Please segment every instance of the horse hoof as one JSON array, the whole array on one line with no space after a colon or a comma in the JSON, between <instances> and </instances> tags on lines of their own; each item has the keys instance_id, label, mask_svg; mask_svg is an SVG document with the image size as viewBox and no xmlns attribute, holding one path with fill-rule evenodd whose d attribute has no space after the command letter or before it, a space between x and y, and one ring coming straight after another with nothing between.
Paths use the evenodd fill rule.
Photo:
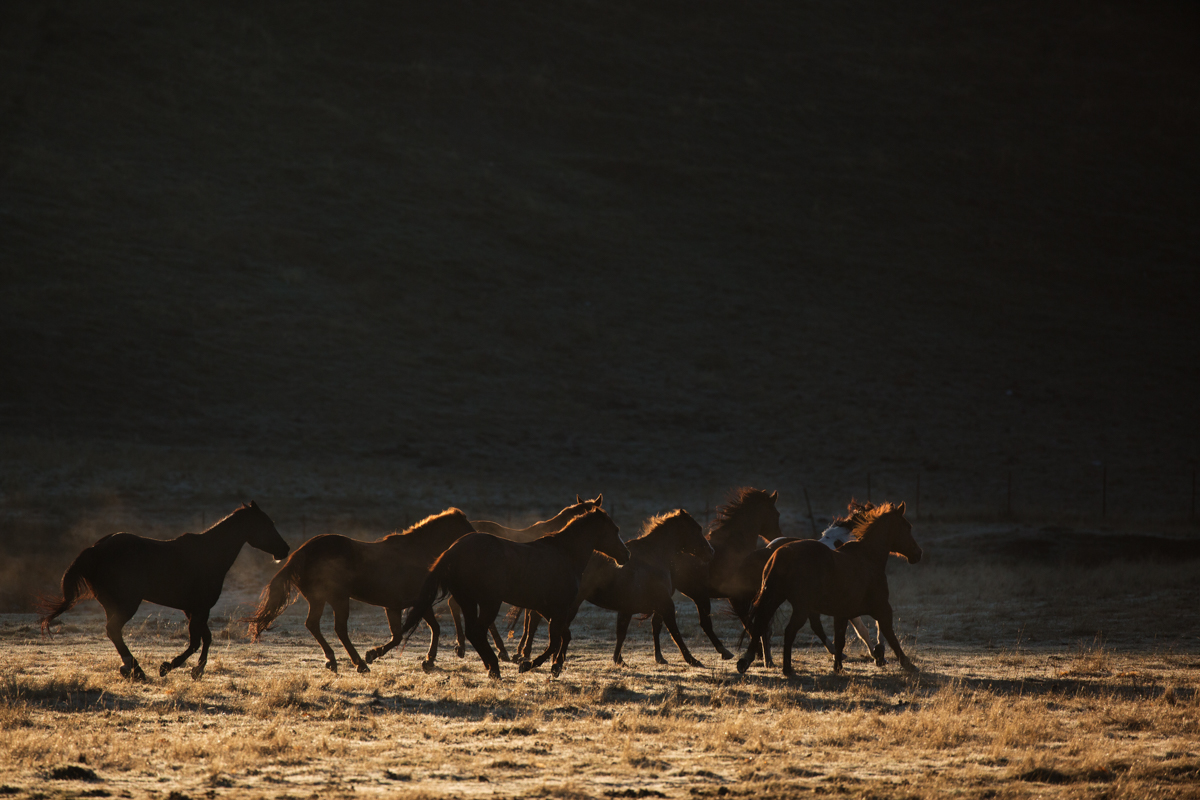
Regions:
<instances>
[{"instance_id":1,"label":"horse hoof","mask_svg":"<svg viewBox=\"0 0 1200 800\"><path fill-rule=\"evenodd\" d=\"M361 674L370 672L370 668L368 667L366 663L359 663L357 666L357 672Z\"/></svg>"},{"instance_id":2,"label":"horse hoof","mask_svg":"<svg viewBox=\"0 0 1200 800\"><path fill-rule=\"evenodd\" d=\"M194 680L199 680L203 675L205 670L205 666L200 666L198 665L191 670L191 675Z\"/></svg>"},{"instance_id":3,"label":"horse hoof","mask_svg":"<svg viewBox=\"0 0 1200 800\"><path fill-rule=\"evenodd\" d=\"M723 651L719 651L722 659L725 660L731 660L734 656L732 652L725 650L721 650Z\"/></svg>"},{"instance_id":4,"label":"horse hoof","mask_svg":"<svg viewBox=\"0 0 1200 800\"><path fill-rule=\"evenodd\" d=\"M705 667L704 663L694 658L687 660L688 664L693 667ZM666 663L665 661L662 663Z\"/></svg>"},{"instance_id":5,"label":"horse hoof","mask_svg":"<svg viewBox=\"0 0 1200 800\"><path fill-rule=\"evenodd\" d=\"M665 658L660 656L655 659L656 663L660 665L665 665L669 663Z\"/></svg>"},{"instance_id":6,"label":"horse hoof","mask_svg":"<svg viewBox=\"0 0 1200 800\"><path fill-rule=\"evenodd\" d=\"M131 666L122 665L119 670L120 675L124 678L128 678L131 676L132 670Z\"/></svg>"},{"instance_id":7,"label":"horse hoof","mask_svg":"<svg viewBox=\"0 0 1200 800\"><path fill-rule=\"evenodd\" d=\"M782 670L782 675L786 678L790 679L796 676L795 670L789 667Z\"/></svg>"},{"instance_id":8,"label":"horse hoof","mask_svg":"<svg viewBox=\"0 0 1200 800\"><path fill-rule=\"evenodd\" d=\"M338 670L337 664L335 660L330 660L326 662L325 667L329 670L335 674L337 674Z\"/></svg>"},{"instance_id":9,"label":"horse hoof","mask_svg":"<svg viewBox=\"0 0 1200 800\"><path fill-rule=\"evenodd\" d=\"M455 646L455 653L458 658L465 658L465 646Z\"/></svg>"},{"instance_id":10,"label":"horse hoof","mask_svg":"<svg viewBox=\"0 0 1200 800\"><path fill-rule=\"evenodd\" d=\"M160 666L159 671L160 677L164 677L171 671L172 667L169 662L164 661Z\"/></svg>"},{"instance_id":11,"label":"horse hoof","mask_svg":"<svg viewBox=\"0 0 1200 800\"><path fill-rule=\"evenodd\" d=\"M739 674L745 674L749 666L749 660L744 658L738 660L736 664L736 668Z\"/></svg>"},{"instance_id":12,"label":"horse hoof","mask_svg":"<svg viewBox=\"0 0 1200 800\"><path fill-rule=\"evenodd\" d=\"M373 663L379 656L376 650L369 650L366 654L363 661L367 664Z\"/></svg>"},{"instance_id":13,"label":"horse hoof","mask_svg":"<svg viewBox=\"0 0 1200 800\"><path fill-rule=\"evenodd\" d=\"M518 671L520 674L524 674L532 669L532 662L527 661L523 661L519 666Z\"/></svg>"},{"instance_id":14,"label":"horse hoof","mask_svg":"<svg viewBox=\"0 0 1200 800\"><path fill-rule=\"evenodd\" d=\"M616 655L613 659L613 663L618 666L625 666L625 663L622 657Z\"/></svg>"},{"instance_id":15,"label":"horse hoof","mask_svg":"<svg viewBox=\"0 0 1200 800\"><path fill-rule=\"evenodd\" d=\"M556 678L560 676L563 670L563 664L555 664L550 668L551 676Z\"/></svg>"},{"instance_id":16,"label":"horse hoof","mask_svg":"<svg viewBox=\"0 0 1200 800\"><path fill-rule=\"evenodd\" d=\"M500 671L497 669L495 670L489 670L489 679L495 681L500 681L502 680Z\"/></svg>"},{"instance_id":17,"label":"horse hoof","mask_svg":"<svg viewBox=\"0 0 1200 800\"><path fill-rule=\"evenodd\" d=\"M147 678L144 672L140 666L135 664L132 671L132 678L137 681L146 681Z\"/></svg>"},{"instance_id":18,"label":"horse hoof","mask_svg":"<svg viewBox=\"0 0 1200 800\"><path fill-rule=\"evenodd\" d=\"M421 668L425 673L429 673L433 672L434 668L434 662L431 660L423 660L421 663Z\"/></svg>"},{"instance_id":19,"label":"horse hoof","mask_svg":"<svg viewBox=\"0 0 1200 800\"><path fill-rule=\"evenodd\" d=\"M919 668L914 664L910 661L906 660L901 662L901 667L907 672L915 674L919 672Z\"/></svg>"}]
</instances>

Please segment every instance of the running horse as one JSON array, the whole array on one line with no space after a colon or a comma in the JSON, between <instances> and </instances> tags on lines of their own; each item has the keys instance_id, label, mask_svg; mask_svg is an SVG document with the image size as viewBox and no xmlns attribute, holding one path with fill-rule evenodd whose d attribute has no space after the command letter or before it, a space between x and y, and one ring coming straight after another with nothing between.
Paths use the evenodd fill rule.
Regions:
<instances>
[{"instance_id":1,"label":"running horse","mask_svg":"<svg viewBox=\"0 0 1200 800\"><path fill-rule=\"evenodd\" d=\"M202 533L185 533L171 540L150 539L124 532L107 535L80 553L64 573L61 583L62 599L43 602L42 630L47 631L52 621L84 597L93 596L101 603L107 618L105 631L122 658L121 676L144 681L145 673L124 642L122 629L143 601L182 610L188 619L189 647L171 661L164 661L159 668L160 677L183 665L199 647L201 656L190 674L197 680L203 674L212 637L208 624L209 613L221 595L224 578L245 543L271 554L278 561L288 556L289 548L268 516L253 502L243 505Z\"/></svg>"},{"instance_id":2,"label":"running horse","mask_svg":"<svg viewBox=\"0 0 1200 800\"><path fill-rule=\"evenodd\" d=\"M527 543L548 534L557 533L569 522L576 517L595 508L602 507L603 497L602 493L591 499L583 499L577 493L575 503L564 508L550 519L537 522L525 528L510 528L493 521L475 519L472 523L476 531L491 534L507 540L522 543ZM459 657L464 657L466 644L461 609L451 597L449 604L455 628L456 638L455 654ZM503 661L510 660L503 638L493 622L489 629L496 648L498 658Z\"/></svg>"},{"instance_id":3,"label":"running horse","mask_svg":"<svg viewBox=\"0 0 1200 800\"><path fill-rule=\"evenodd\" d=\"M690 652L677 625L670 569L671 562L682 555L694 556L707 564L714 553L699 524L683 508L650 518L644 523L641 536L626 543L632 557L626 565L619 565L607 556L594 552L581 579L580 597L599 607L617 611L616 644L613 656L614 664L623 665L622 649L633 614L652 614L656 663L667 664L658 641L664 623L686 662L692 666L704 666ZM526 617L526 629L519 651L523 660L529 659L540 616L530 610Z\"/></svg>"},{"instance_id":4,"label":"running horse","mask_svg":"<svg viewBox=\"0 0 1200 800\"><path fill-rule=\"evenodd\" d=\"M708 562L693 556L681 555L672 561L671 578L674 588L693 600L696 604L700 625L718 652L726 659L733 658L714 631L711 619L711 598L728 598L732 608L744 626L748 624L750 606L760 586L763 566L772 553L762 545L781 536L777 506L778 493L752 488L736 489L727 505L720 506L707 538L715 552ZM655 647L660 647L656 636Z\"/></svg>"},{"instance_id":5,"label":"running horse","mask_svg":"<svg viewBox=\"0 0 1200 800\"><path fill-rule=\"evenodd\" d=\"M492 678L500 678L499 662L488 642L488 632L502 603L535 610L549 620L550 647L537 661L521 663L521 673L553 656L552 675L560 675L571 636L569 627L579 608L580 579L594 550L625 564L631 554L619 537L619 530L605 511L595 508L571 520L560 532L544 536L528 543L515 543L484 532L465 535L440 556L431 568L417 599L398 635L405 637L430 610L440 595L450 594L463 610L466 636L475 648Z\"/></svg>"},{"instance_id":6,"label":"running horse","mask_svg":"<svg viewBox=\"0 0 1200 800\"><path fill-rule=\"evenodd\" d=\"M309 608L305 624L320 646L326 658L326 668L337 673L337 657L320 630L320 618L327 603L334 610L334 631L359 673L369 672L368 664L401 643L397 634L404 609L413 605L430 565L457 540L475 530L462 511L452 508L422 520L403 532L391 534L373 542L362 542L335 533L315 536L297 549L263 590L259 607L250 621L250 631L255 641L294 599L297 591L306 598ZM393 636L388 643L368 651L364 660L349 639L348 620L351 599L384 608ZM431 643L421 668L431 671L438 649L440 627L432 610L423 617L431 630Z\"/></svg>"},{"instance_id":7,"label":"running horse","mask_svg":"<svg viewBox=\"0 0 1200 800\"><path fill-rule=\"evenodd\" d=\"M792 646L796 634L806 621L828 649L829 644L820 620L822 614L834 616L834 672L840 672L843 664L846 627L850 618L865 614L877 620L881 636L888 642L905 670L913 672L918 670L904 653L895 634L885 568L890 554L897 554L915 565L924 555L912 536L912 525L904 518L905 504L883 504L863 513L851 532L853 540L833 551L815 539L787 543L773 552L764 568L760 590L751 609L749 631L752 640L745 654L737 662L738 673L745 673L755 656L760 652L774 614L784 601L791 603L792 613L784 632L783 672L786 677L794 674L791 662Z\"/></svg>"}]
</instances>

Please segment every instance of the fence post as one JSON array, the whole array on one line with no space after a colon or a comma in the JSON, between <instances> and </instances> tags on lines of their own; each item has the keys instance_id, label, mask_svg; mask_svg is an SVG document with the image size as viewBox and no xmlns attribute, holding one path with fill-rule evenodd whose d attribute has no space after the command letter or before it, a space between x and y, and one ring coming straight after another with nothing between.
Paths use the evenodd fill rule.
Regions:
<instances>
[{"instance_id":1,"label":"fence post","mask_svg":"<svg viewBox=\"0 0 1200 800\"><path fill-rule=\"evenodd\" d=\"M867 498L869 504L871 501L871 474L869 471L867 474Z\"/></svg>"},{"instance_id":2,"label":"fence post","mask_svg":"<svg viewBox=\"0 0 1200 800\"><path fill-rule=\"evenodd\" d=\"M1010 469L1007 475L1007 515L1010 520L1013 517L1012 508L1012 473Z\"/></svg>"},{"instance_id":3,"label":"fence post","mask_svg":"<svg viewBox=\"0 0 1200 800\"><path fill-rule=\"evenodd\" d=\"M920 473L918 473L916 477L916 486L915 509L915 517L918 522L920 519Z\"/></svg>"},{"instance_id":4,"label":"fence post","mask_svg":"<svg viewBox=\"0 0 1200 800\"><path fill-rule=\"evenodd\" d=\"M1196 520L1196 495L1197 471L1193 468L1192 475L1192 485L1191 502L1189 518L1190 521L1195 522Z\"/></svg>"},{"instance_id":5,"label":"fence post","mask_svg":"<svg viewBox=\"0 0 1200 800\"><path fill-rule=\"evenodd\" d=\"M1107 496L1107 464L1104 464L1102 468L1102 518L1106 518Z\"/></svg>"},{"instance_id":6,"label":"fence post","mask_svg":"<svg viewBox=\"0 0 1200 800\"><path fill-rule=\"evenodd\" d=\"M803 487L803 491L806 502L809 517L814 539L818 537L817 527L806 487Z\"/></svg>"}]
</instances>

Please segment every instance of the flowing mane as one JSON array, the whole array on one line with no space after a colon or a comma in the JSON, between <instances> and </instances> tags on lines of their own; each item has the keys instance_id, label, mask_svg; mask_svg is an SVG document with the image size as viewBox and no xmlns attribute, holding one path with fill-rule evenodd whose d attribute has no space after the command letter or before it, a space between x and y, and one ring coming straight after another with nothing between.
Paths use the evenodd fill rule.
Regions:
<instances>
[{"instance_id":1,"label":"flowing mane","mask_svg":"<svg viewBox=\"0 0 1200 800\"><path fill-rule=\"evenodd\" d=\"M850 531L855 540L861 541L883 517L898 510L898 506L892 503L886 503L876 506L870 504L860 505L852 502L851 506L853 511L850 518L853 522Z\"/></svg>"},{"instance_id":2,"label":"flowing mane","mask_svg":"<svg viewBox=\"0 0 1200 800\"><path fill-rule=\"evenodd\" d=\"M852 498L847 507L848 513L844 516L835 517L829 527L834 528L843 528L849 531L854 530L866 517L867 513L876 508L875 505L869 502L865 503L860 503Z\"/></svg>"},{"instance_id":3,"label":"flowing mane","mask_svg":"<svg viewBox=\"0 0 1200 800\"><path fill-rule=\"evenodd\" d=\"M633 541L637 541L648 537L664 526L673 521L682 517L687 516L687 512L681 508L676 510L664 513L651 517L644 522L638 536Z\"/></svg>"},{"instance_id":4,"label":"flowing mane","mask_svg":"<svg viewBox=\"0 0 1200 800\"><path fill-rule=\"evenodd\" d=\"M754 488L743 487L735 490L730 501L716 509L716 515L709 535L710 541L714 544L725 544L746 534L741 528L743 519L747 511L752 509L755 504L772 504L773 500L768 492Z\"/></svg>"},{"instance_id":5,"label":"flowing mane","mask_svg":"<svg viewBox=\"0 0 1200 800\"><path fill-rule=\"evenodd\" d=\"M589 520L598 514L608 515L601 507L594 507L574 517L560 530L556 532L547 534L543 538L559 537L568 534L573 533L575 528L584 526L586 520Z\"/></svg>"},{"instance_id":6,"label":"flowing mane","mask_svg":"<svg viewBox=\"0 0 1200 800\"><path fill-rule=\"evenodd\" d=\"M453 520L457 522L460 519L466 522L466 514L457 508L450 508L441 512L430 515L402 531L391 533L375 541L385 541L418 533L422 533Z\"/></svg>"}]
</instances>

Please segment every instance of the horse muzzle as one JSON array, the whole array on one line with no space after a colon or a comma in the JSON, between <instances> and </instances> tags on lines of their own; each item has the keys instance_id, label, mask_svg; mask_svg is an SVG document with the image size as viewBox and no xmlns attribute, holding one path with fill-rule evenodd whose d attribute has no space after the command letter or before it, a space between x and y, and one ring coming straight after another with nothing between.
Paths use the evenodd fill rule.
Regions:
<instances>
[{"instance_id":1,"label":"horse muzzle","mask_svg":"<svg viewBox=\"0 0 1200 800\"><path fill-rule=\"evenodd\" d=\"M910 564L915 564L919 562L923 555L923 551L918 548L915 552L903 554L904 556Z\"/></svg>"}]
</instances>

